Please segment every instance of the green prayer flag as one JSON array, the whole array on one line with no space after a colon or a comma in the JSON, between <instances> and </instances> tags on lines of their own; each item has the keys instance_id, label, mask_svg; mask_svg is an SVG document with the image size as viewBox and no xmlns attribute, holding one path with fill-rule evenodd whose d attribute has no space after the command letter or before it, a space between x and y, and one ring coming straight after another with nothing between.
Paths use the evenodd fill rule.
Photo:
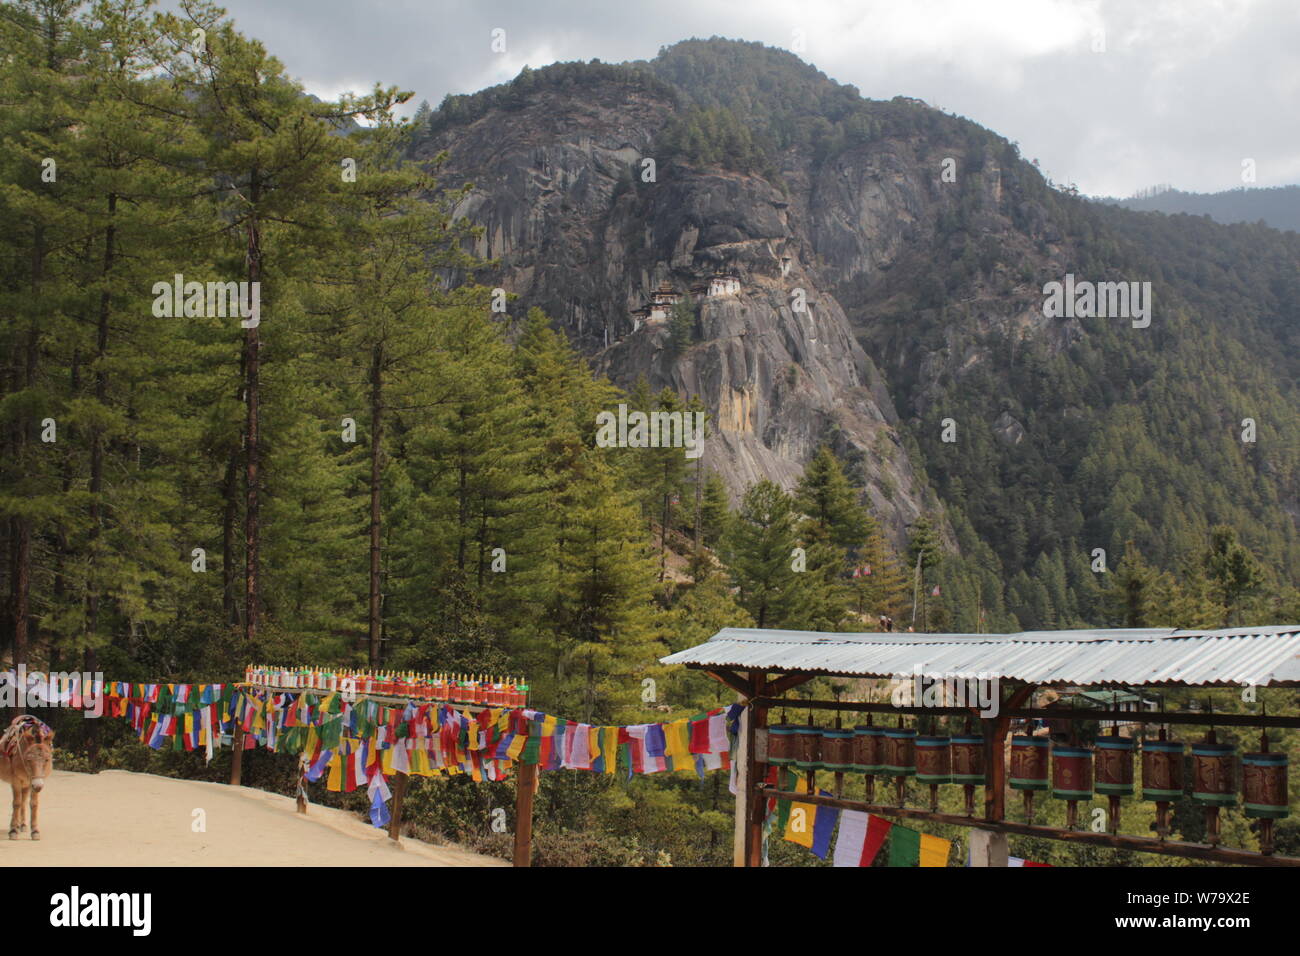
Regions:
<instances>
[{"instance_id":1,"label":"green prayer flag","mask_svg":"<svg viewBox=\"0 0 1300 956\"><path fill-rule=\"evenodd\" d=\"M889 838L890 844L888 866L893 867L915 867L919 865L920 833L896 824L890 829Z\"/></svg>"},{"instance_id":2,"label":"green prayer flag","mask_svg":"<svg viewBox=\"0 0 1300 956\"><path fill-rule=\"evenodd\" d=\"M530 726L530 732L526 743L521 755L521 761L526 764L530 764L534 765L538 763L540 756L540 735L536 732L536 728Z\"/></svg>"},{"instance_id":3,"label":"green prayer flag","mask_svg":"<svg viewBox=\"0 0 1300 956\"><path fill-rule=\"evenodd\" d=\"M782 799L777 801L777 817L775 832L784 834L787 827L792 804L790 800ZM782 766L780 770L779 789L786 791L793 791L796 786L796 775L790 770Z\"/></svg>"}]
</instances>

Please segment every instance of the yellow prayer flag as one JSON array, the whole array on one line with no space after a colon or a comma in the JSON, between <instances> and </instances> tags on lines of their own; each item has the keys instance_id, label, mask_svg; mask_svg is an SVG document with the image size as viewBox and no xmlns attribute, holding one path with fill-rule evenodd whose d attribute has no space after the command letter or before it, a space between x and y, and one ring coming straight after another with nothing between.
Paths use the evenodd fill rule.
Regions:
<instances>
[{"instance_id":1,"label":"yellow prayer flag","mask_svg":"<svg viewBox=\"0 0 1300 956\"><path fill-rule=\"evenodd\" d=\"M919 867L946 867L952 842L929 834L922 833L920 837L919 854Z\"/></svg>"},{"instance_id":2,"label":"yellow prayer flag","mask_svg":"<svg viewBox=\"0 0 1300 956\"><path fill-rule=\"evenodd\" d=\"M666 741L665 752L674 759L674 771L695 773L696 768L693 756L690 752L689 719L684 718L668 724L664 728Z\"/></svg>"},{"instance_id":3,"label":"yellow prayer flag","mask_svg":"<svg viewBox=\"0 0 1300 956\"><path fill-rule=\"evenodd\" d=\"M815 804L796 803L792 804L789 817L783 838L788 841L811 849L813 844L814 825L817 808ZM801 777L796 782L796 792L808 792L807 781Z\"/></svg>"},{"instance_id":4,"label":"yellow prayer flag","mask_svg":"<svg viewBox=\"0 0 1300 956\"><path fill-rule=\"evenodd\" d=\"M615 773L617 764L619 731L619 727L602 727L601 732L602 743L600 752L605 758L605 773L610 774Z\"/></svg>"},{"instance_id":5,"label":"yellow prayer flag","mask_svg":"<svg viewBox=\"0 0 1300 956\"><path fill-rule=\"evenodd\" d=\"M528 736L526 732L516 734L511 741L507 749L506 755L511 760L517 760L521 754L528 741Z\"/></svg>"}]
</instances>

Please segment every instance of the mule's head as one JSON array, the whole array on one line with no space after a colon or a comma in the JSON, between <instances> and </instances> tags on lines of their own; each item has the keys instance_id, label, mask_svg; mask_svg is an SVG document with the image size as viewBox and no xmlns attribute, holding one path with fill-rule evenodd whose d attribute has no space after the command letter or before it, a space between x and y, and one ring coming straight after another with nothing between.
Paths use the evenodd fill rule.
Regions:
<instances>
[{"instance_id":1,"label":"mule's head","mask_svg":"<svg viewBox=\"0 0 1300 956\"><path fill-rule=\"evenodd\" d=\"M40 792L43 788L46 778L52 773L52 744L54 733L43 725L24 728L18 743L19 758L35 792Z\"/></svg>"}]
</instances>

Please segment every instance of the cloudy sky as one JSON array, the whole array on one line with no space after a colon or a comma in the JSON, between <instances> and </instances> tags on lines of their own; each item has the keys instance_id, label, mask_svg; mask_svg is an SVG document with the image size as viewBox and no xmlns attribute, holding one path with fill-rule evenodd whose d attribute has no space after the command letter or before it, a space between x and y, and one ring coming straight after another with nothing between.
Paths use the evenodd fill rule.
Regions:
<instances>
[{"instance_id":1,"label":"cloudy sky","mask_svg":"<svg viewBox=\"0 0 1300 956\"><path fill-rule=\"evenodd\" d=\"M377 81L410 89L436 106L446 92L469 92L511 79L525 64L535 68L555 61L647 59L678 39L719 35L791 49L835 80L856 85L869 98L911 95L978 122L1015 141L1055 182L1074 183L1087 194L1124 196L1160 182L1195 191L1215 191L1243 185L1243 161L1253 159L1257 186L1300 183L1300 4L1295 0L781 0L342 0L225 0L224 5L245 33L259 37L311 91L323 96L369 88ZM504 29L505 52L492 52L492 33Z\"/></svg>"}]
</instances>

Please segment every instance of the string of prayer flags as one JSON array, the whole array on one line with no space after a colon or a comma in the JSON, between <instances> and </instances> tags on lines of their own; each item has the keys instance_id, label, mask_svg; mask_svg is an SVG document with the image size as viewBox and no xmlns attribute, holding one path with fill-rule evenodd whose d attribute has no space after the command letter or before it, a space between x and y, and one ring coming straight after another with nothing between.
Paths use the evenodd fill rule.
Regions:
<instances>
[{"instance_id":1,"label":"string of prayer flags","mask_svg":"<svg viewBox=\"0 0 1300 956\"><path fill-rule=\"evenodd\" d=\"M274 686L269 679L244 685L102 682L82 687L75 682L55 688L54 694L101 694L105 714L126 718L141 742L153 749L201 750L209 761L218 746L229 746L236 731L242 732L242 749L263 748L302 756L306 763L305 778L313 783L324 777L329 790L348 792L365 787L371 799L371 820L377 827L388 823L390 791L386 778L394 773L422 776L465 774L476 780L504 780L516 761L536 765L540 771L567 769L613 774L620 764L632 773L687 772L703 778L705 770L729 770L741 706L736 704L669 722L624 726L597 726L559 718L509 703L509 695L501 695L502 706L453 703L418 698L416 690L395 678L381 689L384 695L411 696L404 702L364 695L341 681L323 682L320 671L301 671L294 687ZM381 681L372 674L366 687Z\"/></svg>"}]
</instances>

